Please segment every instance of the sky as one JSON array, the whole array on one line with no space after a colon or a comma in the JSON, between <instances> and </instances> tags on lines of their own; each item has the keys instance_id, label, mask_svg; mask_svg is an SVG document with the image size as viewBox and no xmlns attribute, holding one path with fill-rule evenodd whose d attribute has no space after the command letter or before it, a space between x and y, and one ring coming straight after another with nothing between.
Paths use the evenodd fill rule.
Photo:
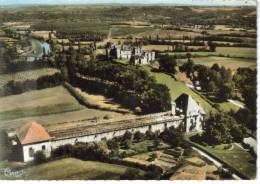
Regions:
<instances>
[{"instance_id":1,"label":"sky","mask_svg":"<svg viewBox=\"0 0 260 184\"><path fill-rule=\"evenodd\" d=\"M134 4L166 4L164 3L171 4L181 4L194 5L217 6L215 5L222 6L232 6L236 5L240 6L247 5L255 5L257 4L257 0L141 0L143 1L137 0L127 0L127 3ZM18 5L39 4L89 4L98 4L111 3L115 3L126 4L126 0L0 0L0 5Z\"/></svg>"}]
</instances>

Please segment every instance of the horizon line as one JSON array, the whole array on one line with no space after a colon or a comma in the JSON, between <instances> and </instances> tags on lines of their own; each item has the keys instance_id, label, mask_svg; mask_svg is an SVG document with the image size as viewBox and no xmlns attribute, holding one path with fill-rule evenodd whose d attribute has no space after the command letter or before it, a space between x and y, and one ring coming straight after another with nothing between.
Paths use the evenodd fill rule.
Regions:
<instances>
[{"instance_id":1,"label":"horizon line","mask_svg":"<svg viewBox=\"0 0 260 184\"><path fill-rule=\"evenodd\" d=\"M187 3L166 3L168 2L162 3L127 3L129 2L123 3L97 3L84 2L80 3L39 3L26 3L8 4L0 5L0 7L22 6L24 7L29 6L64 6L83 5L107 5L114 6L112 5L128 6L132 5L133 6L154 6L152 5L161 6L189 6L208 7L249 7L257 7L257 4L237 4L239 5L232 4L234 5L228 4L200 4L202 5Z\"/></svg>"}]
</instances>

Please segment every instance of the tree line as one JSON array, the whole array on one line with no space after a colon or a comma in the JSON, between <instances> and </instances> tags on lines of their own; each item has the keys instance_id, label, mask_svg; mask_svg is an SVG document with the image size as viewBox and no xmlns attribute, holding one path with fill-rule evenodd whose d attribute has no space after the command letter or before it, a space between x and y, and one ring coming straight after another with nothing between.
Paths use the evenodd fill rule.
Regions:
<instances>
[{"instance_id":1,"label":"tree line","mask_svg":"<svg viewBox=\"0 0 260 184\"><path fill-rule=\"evenodd\" d=\"M0 91L0 96L4 96L20 94L24 92L32 90L37 90L52 87L59 85L64 81L64 79L60 73L55 73L54 75L50 75L42 76L36 79L28 79L24 81L16 81L12 80L8 82L4 85Z\"/></svg>"}]
</instances>

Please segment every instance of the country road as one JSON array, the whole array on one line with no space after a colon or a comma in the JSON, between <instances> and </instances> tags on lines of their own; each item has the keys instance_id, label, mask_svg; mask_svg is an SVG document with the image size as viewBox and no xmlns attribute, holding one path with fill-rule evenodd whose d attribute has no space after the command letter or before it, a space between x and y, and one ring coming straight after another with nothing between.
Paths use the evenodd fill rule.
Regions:
<instances>
[{"instance_id":1,"label":"country road","mask_svg":"<svg viewBox=\"0 0 260 184\"><path fill-rule=\"evenodd\" d=\"M235 101L231 99L228 100L228 101L233 104L243 109L244 107L244 105Z\"/></svg>"}]
</instances>

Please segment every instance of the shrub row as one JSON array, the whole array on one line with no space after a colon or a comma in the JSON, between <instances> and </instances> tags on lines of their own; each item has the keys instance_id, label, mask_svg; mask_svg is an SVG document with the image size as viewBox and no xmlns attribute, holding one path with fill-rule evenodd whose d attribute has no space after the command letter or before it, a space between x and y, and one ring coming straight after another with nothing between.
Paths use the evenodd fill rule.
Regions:
<instances>
[{"instance_id":1,"label":"shrub row","mask_svg":"<svg viewBox=\"0 0 260 184\"><path fill-rule=\"evenodd\" d=\"M70 94L76 98L79 103L89 108L99 109L104 110L112 111L121 113L125 113L127 112L126 110L122 110L109 108L103 108L96 104L94 104L90 102L83 96L71 85L69 83L65 82L63 85L70 93Z\"/></svg>"}]
</instances>

